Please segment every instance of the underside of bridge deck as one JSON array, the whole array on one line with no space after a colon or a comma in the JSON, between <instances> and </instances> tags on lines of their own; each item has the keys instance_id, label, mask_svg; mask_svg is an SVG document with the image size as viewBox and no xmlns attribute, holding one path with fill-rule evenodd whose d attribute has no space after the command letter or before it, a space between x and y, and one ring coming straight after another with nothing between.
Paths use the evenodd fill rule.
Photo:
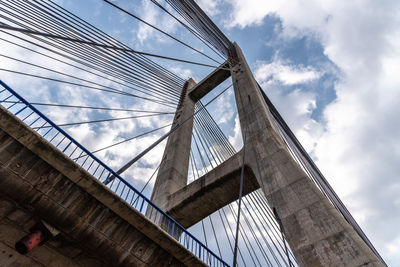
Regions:
<instances>
[{"instance_id":1,"label":"underside of bridge deck","mask_svg":"<svg viewBox=\"0 0 400 267\"><path fill-rule=\"evenodd\" d=\"M203 266L206 265L173 238L125 202L37 134L4 109L0 107L0 246L1 266L169 266ZM61 232L26 255L19 255L14 248L15 242L28 233L30 228L43 220Z\"/></svg>"}]
</instances>

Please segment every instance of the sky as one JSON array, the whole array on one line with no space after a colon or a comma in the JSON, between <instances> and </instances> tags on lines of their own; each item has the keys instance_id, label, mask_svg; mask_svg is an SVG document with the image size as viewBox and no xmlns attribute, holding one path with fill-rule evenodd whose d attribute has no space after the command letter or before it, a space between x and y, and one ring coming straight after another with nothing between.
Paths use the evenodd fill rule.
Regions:
<instances>
[{"instance_id":1,"label":"sky","mask_svg":"<svg viewBox=\"0 0 400 267\"><path fill-rule=\"evenodd\" d=\"M386 261L389 266L400 266L400 176L400 118L400 2L395 0L374 1L370 0L311 0L305 1L289 0L198 0L199 4L231 41L236 41L242 49L255 77L362 228ZM209 64L213 62L199 55L98 0L64 0L56 2L136 50L192 60ZM131 121L124 121L95 126L82 125L68 129L75 137L90 149L98 148L128 137L147 128L166 125L173 116L169 115L164 118L157 117ZM38 100L88 104L95 96L65 86L60 90L51 90L60 86L28 78L24 78L8 73L0 72L0 78L31 101ZM114 2L173 35L192 44L208 54L212 53L167 15L163 13L148 0L119 0ZM237 150L241 147L241 134L232 90L230 90L208 108ZM163 132L99 154L111 166L117 168L157 139ZM132 175L131 181L141 187L158 164L163 148L161 144L148 155ZM154 60L184 78L192 77L198 82L213 69L162 60ZM58 69L69 70L65 67L0 41L0 53L28 59ZM101 116L88 111L68 111L54 108L45 110L47 115L57 122L69 122L75 118L86 119ZM111 99L107 96L95 95L97 104L135 107L157 110L161 108L147 103L127 103L125 99ZM35 73L45 72L0 57L0 66L12 69L25 69ZM0 37L5 38L4 33L0 33Z\"/></svg>"}]
</instances>

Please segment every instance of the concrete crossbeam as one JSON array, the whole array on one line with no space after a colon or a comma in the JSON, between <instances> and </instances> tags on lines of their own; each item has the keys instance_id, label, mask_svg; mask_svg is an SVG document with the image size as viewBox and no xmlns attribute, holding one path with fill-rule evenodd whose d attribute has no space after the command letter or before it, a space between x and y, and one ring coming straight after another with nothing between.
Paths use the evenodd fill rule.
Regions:
<instances>
[{"instance_id":1,"label":"concrete crossbeam","mask_svg":"<svg viewBox=\"0 0 400 267\"><path fill-rule=\"evenodd\" d=\"M241 151L236 154L203 176L168 197L168 205L165 211L172 217L185 227L189 227L227 205L237 199L239 194L239 186L242 155ZM243 194L245 195L259 188L258 184L253 173L250 168L245 167L243 190Z\"/></svg>"},{"instance_id":2,"label":"concrete crossbeam","mask_svg":"<svg viewBox=\"0 0 400 267\"><path fill-rule=\"evenodd\" d=\"M231 74L229 70L229 64L228 62L224 62L224 63L212 72L205 78L196 85L189 93L191 99L195 102L199 101L199 100L212 90L231 76Z\"/></svg>"}]
</instances>

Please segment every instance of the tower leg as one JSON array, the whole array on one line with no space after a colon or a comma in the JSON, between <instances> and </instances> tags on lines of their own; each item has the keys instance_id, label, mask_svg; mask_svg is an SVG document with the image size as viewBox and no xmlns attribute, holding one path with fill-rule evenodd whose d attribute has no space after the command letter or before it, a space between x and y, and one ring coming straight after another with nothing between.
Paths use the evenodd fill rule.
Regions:
<instances>
[{"instance_id":1,"label":"tower leg","mask_svg":"<svg viewBox=\"0 0 400 267\"><path fill-rule=\"evenodd\" d=\"M151 201L164 211L167 206L168 200L168 196L187 185L187 178L190 155L191 140L193 125L193 118L184 123L183 125L169 136L164 152L163 156L151 197ZM195 103L189 96L190 90L195 86L195 82L191 78L186 82L182 92L180 102L176 111L172 127L173 127L182 122L194 113Z\"/></svg>"},{"instance_id":2,"label":"tower leg","mask_svg":"<svg viewBox=\"0 0 400 267\"><path fill-rule=\"evenodd\" d=\"M280 219L288 242L294 254L300 265L309 266L384 266L372 251L303 171L291 156L278 132L272 116L267 107L256 82L239 47L235 44L236 53L239 61L232 69L232 77L242 132L245 130L245 109L247 109L249 122L248 128L246 164L252 169L261 188L271 208L275 208Z\"/></svg>"}]
</instances>

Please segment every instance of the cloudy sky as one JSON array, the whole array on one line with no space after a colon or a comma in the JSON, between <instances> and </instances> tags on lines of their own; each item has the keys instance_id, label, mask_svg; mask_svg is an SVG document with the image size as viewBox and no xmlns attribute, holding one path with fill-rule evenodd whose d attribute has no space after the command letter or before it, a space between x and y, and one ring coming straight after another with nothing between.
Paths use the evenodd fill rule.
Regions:
<instances>
[{"instance_id":1,"label":"cloudy sky","mask_svg":"<svg viewBox=\"0 0 400 267\"><path fill-rule=\"evenodd\" d=\"M198 3L232 41L236 41L241 47L256 78L346 205L381 254L390 266L400 266L400 141L400 23L400 1L392 0L373 1L317 0L302 1L294 0L199 0ZM137 50L193 60L209 64L212 62L112 8L98 0L64 0L59 2L66 8ZM135 122L127 121L95 127L84 125L70 129L81 142L93 149L121 140L146 127L158 127L168 123L168 117L164 119L154 118ZM115 2L153 24L212 55L204 46L148 0L119 0ZM87 103L91 96L82 97L80 93L69 88L61 92L49 94L49 89L53 85L27 78L22 79L8 73L0 72L0 78L29 99L43 99L56 102L67 97L75 103ZM236 148L240 148L241 138L232 92L228 91L218 102L210 107L210 111ZM117 168L156 139L156 134L140 142L135 142L102 154L113 167ZM199 82L212 69L167 61L156 61L184 78L192 77ZM30 60L58 67L54 62L48 62L0 40L0 53L22 57L29 56ZM63 111L52 109L46 112L57 122L71 121L73 117L90 118L88 111ZM139 170L147 178L156 165L163 150L161 145L150 154ZM1 57L0 65L10 69L23 68L20 64ZM136 103L131 106L156 110L160 109L145 103ZM109 104L109 99L101 96L98 103ZM35 69L29 68L31 72L38 73ZM116 105L124 106L122 102Z\"/></svg>"}]
</instances>

